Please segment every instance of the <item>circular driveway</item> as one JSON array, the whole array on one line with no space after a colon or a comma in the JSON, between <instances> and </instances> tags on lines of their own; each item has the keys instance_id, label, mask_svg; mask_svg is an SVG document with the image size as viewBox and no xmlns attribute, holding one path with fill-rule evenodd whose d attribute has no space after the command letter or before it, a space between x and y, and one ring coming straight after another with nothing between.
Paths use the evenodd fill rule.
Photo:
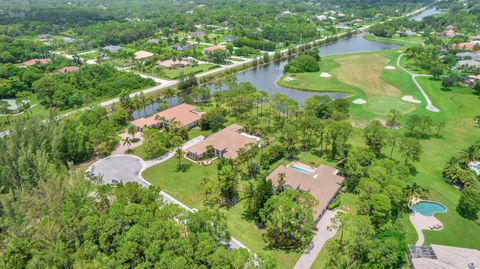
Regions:
<instances>
[{"instance_id":1,"label":"circular driveway","mask_svg":"<svg viewBox=\"0 0 480 269\"><path fill-rule=\"evenodd\" d=\"M148 186L148 184L141 178L140 174L144 168L144 164L143 160L136 156L132 155L114 155L97 161L90 167L88 171L92 173L96 176L101 176L103 183L107 184L112 183L112 179L123 183L131 182L135 182L143 186Z\"/></svg>"}]
</instances>

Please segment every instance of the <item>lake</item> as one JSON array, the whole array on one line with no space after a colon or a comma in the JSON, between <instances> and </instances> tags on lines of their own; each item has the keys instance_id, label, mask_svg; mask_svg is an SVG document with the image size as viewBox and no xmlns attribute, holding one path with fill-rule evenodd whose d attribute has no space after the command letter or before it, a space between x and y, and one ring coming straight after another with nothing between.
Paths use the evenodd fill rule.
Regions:
<instances>
[{"instance_id":1,"label":"lake","mask_svg":"<svg viewBox=\"0 0 480 269\"><path fill-rule=\"evenodd\" d=\"M425 10L417 15L411 17L411 20L418 21L420 21L424 18L428 16L440 14L444 14L445 12L439 10L435 7L433 7Z\"/></svg>"},{"instance_id":2,"label":"lake","mask_svg":"<svg viewBox=\"0 0 480 269\"><path fill-rule=\"evenodd\" d=\"M271 95L277 93L285 95L303 105L305 100L311 96L320 95L326 95L334 99L342 98L348 95L346 93L336 92L313 92L294 90L278 86L276 82L283 74L283 68L288 62L288 60L274 62L241 72L236 75L237 81L242 82L249 82L259 90L264 91ZM345 39L341 39L333 43L327 44L320 46L320 56L324 57L326 56L344 54L377 51L399 48L399 45L367 40L363 38L363 34L359 34ZM143 110L135 111L132 115L134 119L145 116L153 114L160 105L157 103L147 106ZM178 100L176 98L168 100L170 106L178 104ZM213 91L222 89L215 89L214 84L207 84Z\"/></svg>"}]
</instances>

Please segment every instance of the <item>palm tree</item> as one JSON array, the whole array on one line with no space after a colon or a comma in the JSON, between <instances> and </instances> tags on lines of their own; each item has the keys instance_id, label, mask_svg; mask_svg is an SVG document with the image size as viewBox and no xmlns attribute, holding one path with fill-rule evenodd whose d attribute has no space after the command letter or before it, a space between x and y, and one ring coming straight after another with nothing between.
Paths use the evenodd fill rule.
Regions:
<instances>
[{"instance_id":1,"label":"palm tree","mask_svg":"<svg viewBox=\"0 0 480 269\"><path fill-rule=\"evenodd\" d=\"M175 156L177 157L178 161L178 170L181 170L182 167L181 160L183 156L183 152L181 148L177 148L175 151Z\"/></svg>"},{"instance_id":2,"label":"palm tree","mask_svg":"<svg viewBox=\"0 0 480 269\"><path fill-rule=\"evenodd\" d=\"M418 197L425 198L428 194L429 193L428 189L421 187L421 186L414 182L413 184L409 185L408 185L404 188L404 192L407 203L410 203L413 197Z\"/></svg>"},{"instance_id":3,"label":"palm tree","mask_svg":"<svg viewBox=\"0 0 480 269\"><path fill-rule=\"evenodd\" d=\"M243 196L244 199L246 200L244 206L248 213L252 215L256 213L256 206L257 200L256 202L255 188L253 183L251 182L249 182L244 189Z\"/></svg>"},{"instance_id":4,"label":"palm tree","mask_svg":"<svg viewBox=\"0 0 480 269\"><path fill-rule=\"evenodd\" d=\"M123 146L127 145L128 150L130 150L131 143L132 143L130 138L128 137L124 137L122 141L123 141Z\"/></svg>"},{"instance_id":5,"label":"palm tree","mask_svg":"<svg viewBox=\"0 0 480 269\"><path fill-rule=\"evenodd\" d=\"M467 148L467 149L462 151L460 159L465 163L465 166L468 166L468 163L477 159L480 157L480 151L479 149L480 147L474 146L476 145L472 145Z\"/></svg>"},{"instance_id":6,"label":"palm tree","mask_svg":"<svg viewBox=\"0 0 480 269\"><path fill-rule=\"evenodd\" d=\"M355 269L360 268L357 262L352 260L351 258L345 256L341 256L339 257L333 258L331 261L331 268L336 269Z\"/></svg>"},{"instance_id":7,"label":"palm tree","mask_svg":"<svg viewBox=\"0 0 480 269\"><path fill-rule=\"evenodd\" d=\"M135 139L135 135L137 131L137 130L136 126L132 125L130 125L127 129L127 133L133 136L131 137L134 139Z\"/></svg>"}]
</instances>

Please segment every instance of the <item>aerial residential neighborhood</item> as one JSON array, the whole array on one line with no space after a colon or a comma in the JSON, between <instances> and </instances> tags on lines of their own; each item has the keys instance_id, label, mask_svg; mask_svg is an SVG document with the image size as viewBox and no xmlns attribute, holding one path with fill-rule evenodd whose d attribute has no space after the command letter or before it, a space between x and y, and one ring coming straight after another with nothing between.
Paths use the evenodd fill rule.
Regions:
<instances>
[{"instance_id":1,"label":"aerial residential neighborhood","mask_svg":"<svg viewBox=\"0 0 480 269\"><path fill-rule=\"evenodd\" d=\"M118 1L4 0L0 2L0 216L0 268L150 268L379 269L480 269L480 2L471 0L432 1L428 0L288 1L247 0L163 1Z\"/></svg>"}]
</instances>

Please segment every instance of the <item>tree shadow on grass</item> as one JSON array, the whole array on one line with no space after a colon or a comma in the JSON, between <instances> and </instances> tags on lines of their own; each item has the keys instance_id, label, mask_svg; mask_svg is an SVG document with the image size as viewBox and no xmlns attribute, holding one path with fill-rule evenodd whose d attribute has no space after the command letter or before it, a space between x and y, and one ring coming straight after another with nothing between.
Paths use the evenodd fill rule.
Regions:
<instances>
[{"instance_id":1,"label":"tree shadow on grass","mask_svg":"<svg viewBox=\"0 0 480 269\"><path fill-rule=\"evenodd\" d=\"M181 164L176 166L176 170L174 171L179 172L180 172L184 173L188 171L191 168L192 164L187 163L183 163Z\"/></svg>"}]
</instances>

